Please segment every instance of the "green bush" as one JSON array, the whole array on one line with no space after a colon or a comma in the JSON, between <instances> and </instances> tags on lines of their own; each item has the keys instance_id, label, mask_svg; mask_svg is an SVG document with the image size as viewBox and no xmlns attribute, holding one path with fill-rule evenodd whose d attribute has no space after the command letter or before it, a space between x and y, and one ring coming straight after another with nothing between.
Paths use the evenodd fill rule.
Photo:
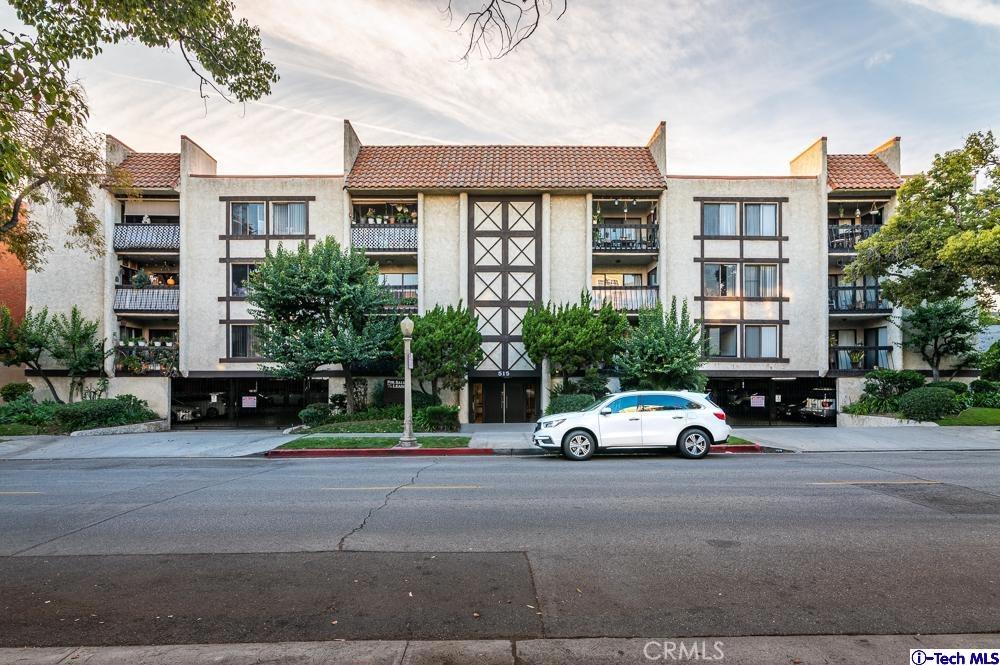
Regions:
<instances>
[{"instance_id":1,"label":"green bush","mask_svg":"<svg viewBox=\"0 0 1000 665\"><path fill-rule=\"evenodd\" d=\"M122 395L111 399L97 399L59 405L55 408L55 422L59 430L63 432L131 424L159 419L158 415L148 408L148 403L132 395Z\"/></svg>"},{"instance_id":2,"label":"green bush","mask_svg":"<svg viewBox=\"0 0 1000 665\"><path fill-rule=\"evenodd\" d=\"M974 393L987 393L1000 392L1000 381L993 381L985 379L977 379L970 383L970 390Z\"/></svg>"},{"instance_id":3,"label":"green bush","mask_svg":"<svg viewBox=\"0 0 1000 665\"><path fill-rule=\"evenodd\" d=\"M969 385L960 381L935 381L927 384L927 387L943 388L951 391L957 395L965 395L969 390Z\"/></svg>"},{"instance_id":4,"label":"green bush","mask_svg":"<svg viewBox=\"0 0 1000 665\"><path fill-rule=\"evenodd\" d=\"M551 398L547 409L544 415L549 415L555 413L563 413L580 411L594 403L595 399L592 395L586 394L562 394Z\"/></svg>"},{"instance_id":5,"label":"green bush","mask_svg":"<svg viewBox=\"0 0 1000 665\"><path fill-rule=\"evenodd\" d=\"M855 415L871 415L892 413L898 411L899 407L899 397L880 397L867 394L862 394L858 400L848 405L841 410L845 413Z\"/></svg>"},{"instance_id":6,"label":"green bush","mask_svg":"<svg viewBox=\"0 0 1000 665\"><path fill-rule=\"evenodd\" d=\"M26 395L0 406L0 424L22 424L49 428L53 425L54 414L58 404L49 401L36 403L30 395Z\"/></svg>"},{"instance_id":7,"label":"green bush","mask_svg":"<svg viewBox=\"0 0 1000 665\"><path fill-rule=\"evenodd\" d=\"M351 422L377 420L381 420L402 419L404 408L402 405L391 405L382 407L372 407L350 414L343 412L336 413L327 419L327 423L340 422Z\"/></svg>"},{"instance_id":8,"label":"green bush","mask_svg":"<svg viewBox=\"0 0 1000 665\"><path fill-rule=\"evenodd\" d=\"M300 410L298 415L303 424L312 427L325 423L334 414L334 410L331 405L322 403L314 403L306 406L304 409Z\"/></svg>"},{"instance_id":9,"label":"green bush","mask_svg":"<svg viewBox=\"0 0 1000 665\"><path fill-rule=\"evenodd\" d=\"M951 389L941 387L929 386L911 390L900 397L899 406L903 416L909 419L919 421L933 421L938 420L947 415L958 413L962 409L956 395Z\"/></svg>"},{"instance_id":10,"label":"green bush","mask_svg":"<svg viewBox=\"0 0 1000 665\"><path fill-rule=\"evenodd\" d=\"M441 405L441 401L439 397L429 393L414 390L411 394L412 403L415 410L435 406Z\"/></svg>"},{"instance_id":11,"label":"green bush","mask_svg":"<svg viewBox=\"0 0 1000 665\"><path fill-rule=\"evenodd\" d=\"M924 386L925 378L919 372L908 370L877 369L869 372L865 375L863 394L884 400L892 400L909 391ZM894 411L894 407L887 410Z\"/></svg>"},{"instance_id":12,"label":"green bush","mask_svg":"<svg viewBox=\"0 0 1000 665\"><path fill-rule=\"evenodd\" d=\"M995 392L976 392L971 394L970 406L976 407L993 408L1000 408L1000 391Z\"/></svg>"},{"instance_id":13,"label":"green bush","mask_svg":"<svg viewBox=\"0 0 1000 665\"><path fill-rule=\"evenodd\" d=\"M10 403L24 396L32 395L34 391L33 387L30 383L24 382L13 382L0 387L0 396L5 402Z\"/></svg>"},{"instance_id":14,"label":"green bush","mask_svg":"<svg viewBox=\"0 0 1000 665\"><path fill-rule=\"evenodd\" d=\"M456 431L460 428L459 419L459 407L446 405L431 405L414 412L414 428L419 431Z\"/></svg>"}]
</instances>

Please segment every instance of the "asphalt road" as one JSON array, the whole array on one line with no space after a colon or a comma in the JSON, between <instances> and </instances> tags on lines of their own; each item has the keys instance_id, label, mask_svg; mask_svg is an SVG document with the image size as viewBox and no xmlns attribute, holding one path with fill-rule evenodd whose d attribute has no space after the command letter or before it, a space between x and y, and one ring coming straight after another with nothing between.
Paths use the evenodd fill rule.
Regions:
<instances>
[{"instance_id":1,"label":"asphalt road","mask_svg":"<svg viewBox=\"0 0 1000 665\"><path fill-rule=\"evenodd\" d=\"M1000 452L955 453L720 455L693 462L672 455L598 458L582 464L554 458L292 459L0 461L0 646L207 643L351 639L448 639L938 633L999 632L1000 623Z\"/></svg>"}]
</instances>

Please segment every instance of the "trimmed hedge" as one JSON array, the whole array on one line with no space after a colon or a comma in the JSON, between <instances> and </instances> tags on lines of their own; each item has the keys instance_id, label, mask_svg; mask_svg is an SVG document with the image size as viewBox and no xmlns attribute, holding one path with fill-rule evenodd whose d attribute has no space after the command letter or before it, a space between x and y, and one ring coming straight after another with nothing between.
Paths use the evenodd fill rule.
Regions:
<instances>
[{"instance_id":1,"label":"trimmed hedge","mask_svg":"<svg viewBox=\"0 0 1000 665\"><path fill-rule=\"evenodd\" d=\"M148 403L132 395L122 395L112 399L96 399L64 404L59 404L49 401L37 403L28 396L21 397L13 402L0 406L0 424L14 424L33 425L52 432L69 432L79 430L132 424L160 419L158 415L148 408Z\"/></svg>"},{"instance_id":2,"label":"trimmed hedge","mask_svg":"<svg viewBox=\"0 0 1000 665\"><path fill-rule=\"evenodd\" d=\"M927 387L942 388L947 389L958 395L965 395L969 390L969 385L963 382L957 381L936 381L927 384Z\"/></svg>"},{"instance_id":3,"label":"trimmed hedge","mask_svg":"<svg viewBox=\"0 0 1000 665\"><path fill-rule=\"evenodd\" d=\"M24 382L13 382L0 387L0 397L7 403L13 402L22 397L32 395L34 391L33 387L30 383Z\"/></svg>"},{"instance_id":4,"label":"trimmed hedge","mask_svg":"<svg viewBox=\"0 0 1000 665\"><path fill-rule=\"evenodd\" d=\"M987 393L1000 392L1000 381L993 381L985 379L977 379L970 383L970 390L974 393Z\"/></svg>"},{"instance_id":5,"label":"trimmed hedge","mask_svg":"<svg viewBox=\"0 0 1000 665\"><path fill-rule=\"evenodd\" d=\"M936 421L947 415L955 414L961 411L961 405L955 393L948 388L933 386L928 386L909 391L900 397L899 402L900 410L904 417L917 421Z\"/></svg>"},{"instance_id":6,"label":"trimmed hedge","mask_svg":"<svg viewBox=\"0 0 1000 665\"><path fill-rule=\"evenodd\" d=\"M431 431L442 432L459 431L459 406L437 405L432 405L416 411L414 415L414 427L419 431Z\"/></svg>"},{"instance_id":7,"label":"trimmed hedge","mask_svg":"<svg viewBox=\"0 0 1000 665\"><path fill-rule=\"evenodd\" d=\"M591 395L587 394L561 394L552 398L544 415L550 415L554 413L558 413L577 412L589 406L595 402L595 398Z\"/></svg>"},{"instance_id":8,"label":"trimmed hedge","mask_svg":"<svg viewBox=\"0 0 1000 665\"><path fill-rule=\"evenodd\" d=\"M865 376L864 386L863 390L864 394L883 399L895 398L909 391L924 386L925 378L918 372L910 370L903 370L899 371L888 369L879 369L868 372Z\"/></svg>"}]
</instances>

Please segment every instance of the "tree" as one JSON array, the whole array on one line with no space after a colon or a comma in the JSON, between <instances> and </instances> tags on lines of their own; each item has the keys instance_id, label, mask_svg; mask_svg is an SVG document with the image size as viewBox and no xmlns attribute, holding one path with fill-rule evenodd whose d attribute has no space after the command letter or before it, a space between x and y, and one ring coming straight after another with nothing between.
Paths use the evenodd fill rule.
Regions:
<instances>
[{"instance_id":1,"label":"tree","mask_svg":"<svg viewBox=\"0 0 1000 665\"><path fill-rule=\"evenodd\" d=\"M568 0L521 0L517 3L510 0L476 0L474 8L466 12L458 11L463 18L455 30L460 33L468 30L466 49L461 59L466 60L474 53L482 57L498 59L510 53L534 34L540 24L543 15L551 13L555 7L559 9L556 20L560 20L568 8ZM454 22L456 0L449 0L445 12L449 22Z\"/></svg>"},{"instance_id":2,"label":"tree","mask_svg":"<svg viewBox=\"0 0 1000 665\"><path fill-rule=\"evenodd\" d=\"M29 308L19 323L15 321L6 305L0 305L0 362L7 366L17 366L24 365L38 374L46 384L55 402L62 403L62 399L58 395L41 362L43 354L49 353L53 346L54 332L53 321L49 316L48 308L44 308L37 313Z\"/></svg>"},{"instance_id":3,"label":"tree","mask_svg":"<svg viewBox=\"0 0 1000 665\"><path fill-rule=\"evenodd\" d=\"M93 241L100 229L83 210L90 202L88 189L101 184L108 176L100 141L85 128L89 112L82 89L67 77L71 61L92 59L107 45L131 39L149 47L167 48L176 45L198 81L203 98L208 87L227 100L252 101L270 93L271 85L278 80L274 65L265 59L258 28L234 17L232 0L87 0L11 0L20 21L34 29L35 36L0 28L0 68L6 73L0 79L0 239L4 240L26 264L36 265L45 246L36 226L25 221L24 205L51 201L70 206L76 213L76 223L70 233Z\"/></svg>"},{"instance_id":4,"label":"tree","mask_svg":"<svg viewBox=\"0 0 1000 665\"><path fill-rule=\"evenodd\" d=\"M957 298L918 305L901 316L904 346L920 354L921 358L931 366L933 381L939 380L941 362L948 357L955 357L963 361L975 351L976 340L981 328L977 309L973 306L968 306Z\"/></svg>"},{"instance_id":5,"label":"tree","mask_svg":"<svg viewBox=\"0 0 1000 665\"><path fill-rule=\"evenodd\" d=\"M61 313L52 319L52 339L50 351L53 358L57 360L67 369L70 378L69 401L73 401L74 393L84 398L84 379L88 373L100 371L106 358L112 353L114 349L105 349L104 337L98 337L99 322L86 319L80 312L77 307L73 306L69 316Z\"/></svg>"},{"instance_id":6,"label":"tree","mask_svg":"<svg viewBox=\"0 0 1000 665\"><path fill-rule=\"evenodd\" d=\"M970 134L962 148L936 155L930 170L907 179L898 192L896 211L881 230L857 245L858 256L845 271L850 279L872 276L880 278L884 295L893 302L911 308L925 301L931 302L970 295L968 288L971 283L980 299L1000 289L1000 151L992 132Z\"/></svg>"},{"instance_id":7,"label":"tree","mask_svg":"<svg viewBox=\"0 0 1000 665\"><path fill-rule=\"evenodd\" d=\"M619 343L619 351L614 357L624 388L650 390L675 389L702 390L708 379L699 371L704 357L699 327L690 320L686 299L677 313L677 300L673 297L668 315L665 318L662 304L640 310L637 327Z\"/></svg>"},{"instance_id":8,"label":"tree","mask_svg":"<svg viewBox=\"0 0 1000 665\"><path fill-rule=\"evenodd\" d=\"M551 364L551 372L562 375L564 386L570 376L592 367L602 366L609 363L616 349L616 343L626 332L629 326L625 317L605 301L599 309L594 309L591 295L583 290L578 303L554 305L530 308L525 314L522 324L523 340L527 354L536 365L547 359Z\"/></svg>"},{"instance_id":9,"label":"tree","mask_svg":"<svg viewBox=\"0 0 1000 665\"><path fill-rule=\"evenodd\" d=\"M458 391L466 385L468 372L483 360L482 338L477 325L477 317L460 303L458 307L449 306L445 309L439 305L421 315L414 318L414 329L411 349L414 357L413 377L420 382L429 381L432 395L438 396L439 389Z\"/></svg>"},{"instance_id":10,"label":"tree","mask_svg":"<svg viewBox=\"0 0 1000 665\"><path fill-rule=\"evenodd\" d=\"M257 322L256 335L260 355L270 360L261 368L279 376L308 381L321 366L338 364L342 366L347 386L346 399L348 412L355 412L352 364L377 360L390 352L390 343L395 333L395 322L384 314L384 307L392 302L389 294L379 283L377 268L358 250L343 250L334 238L329 237L310 246L303 241L294 252L280 245L275 253L267 252L266 258L248 280L248 299L251 314Z\"/></svg>"}]
</instances>

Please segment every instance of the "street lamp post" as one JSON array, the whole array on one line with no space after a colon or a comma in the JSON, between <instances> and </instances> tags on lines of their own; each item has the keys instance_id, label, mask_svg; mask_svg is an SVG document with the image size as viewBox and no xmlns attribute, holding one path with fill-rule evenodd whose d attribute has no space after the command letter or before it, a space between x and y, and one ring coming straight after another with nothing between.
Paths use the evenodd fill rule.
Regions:
<instances>
[{"instance_id":1,"label":"street lamp post","mask_svg":"<svg viewBox=\"0 0 1000 665\"><path fill-rule=\"evenodd\" d=\"M413 417L411 375L411 354L410 350L414 324L410 317L405 317L400 323L404 346L404 430L397 447L416 447L417 443L413 433Z\"/></svg>"}]
</instances>

